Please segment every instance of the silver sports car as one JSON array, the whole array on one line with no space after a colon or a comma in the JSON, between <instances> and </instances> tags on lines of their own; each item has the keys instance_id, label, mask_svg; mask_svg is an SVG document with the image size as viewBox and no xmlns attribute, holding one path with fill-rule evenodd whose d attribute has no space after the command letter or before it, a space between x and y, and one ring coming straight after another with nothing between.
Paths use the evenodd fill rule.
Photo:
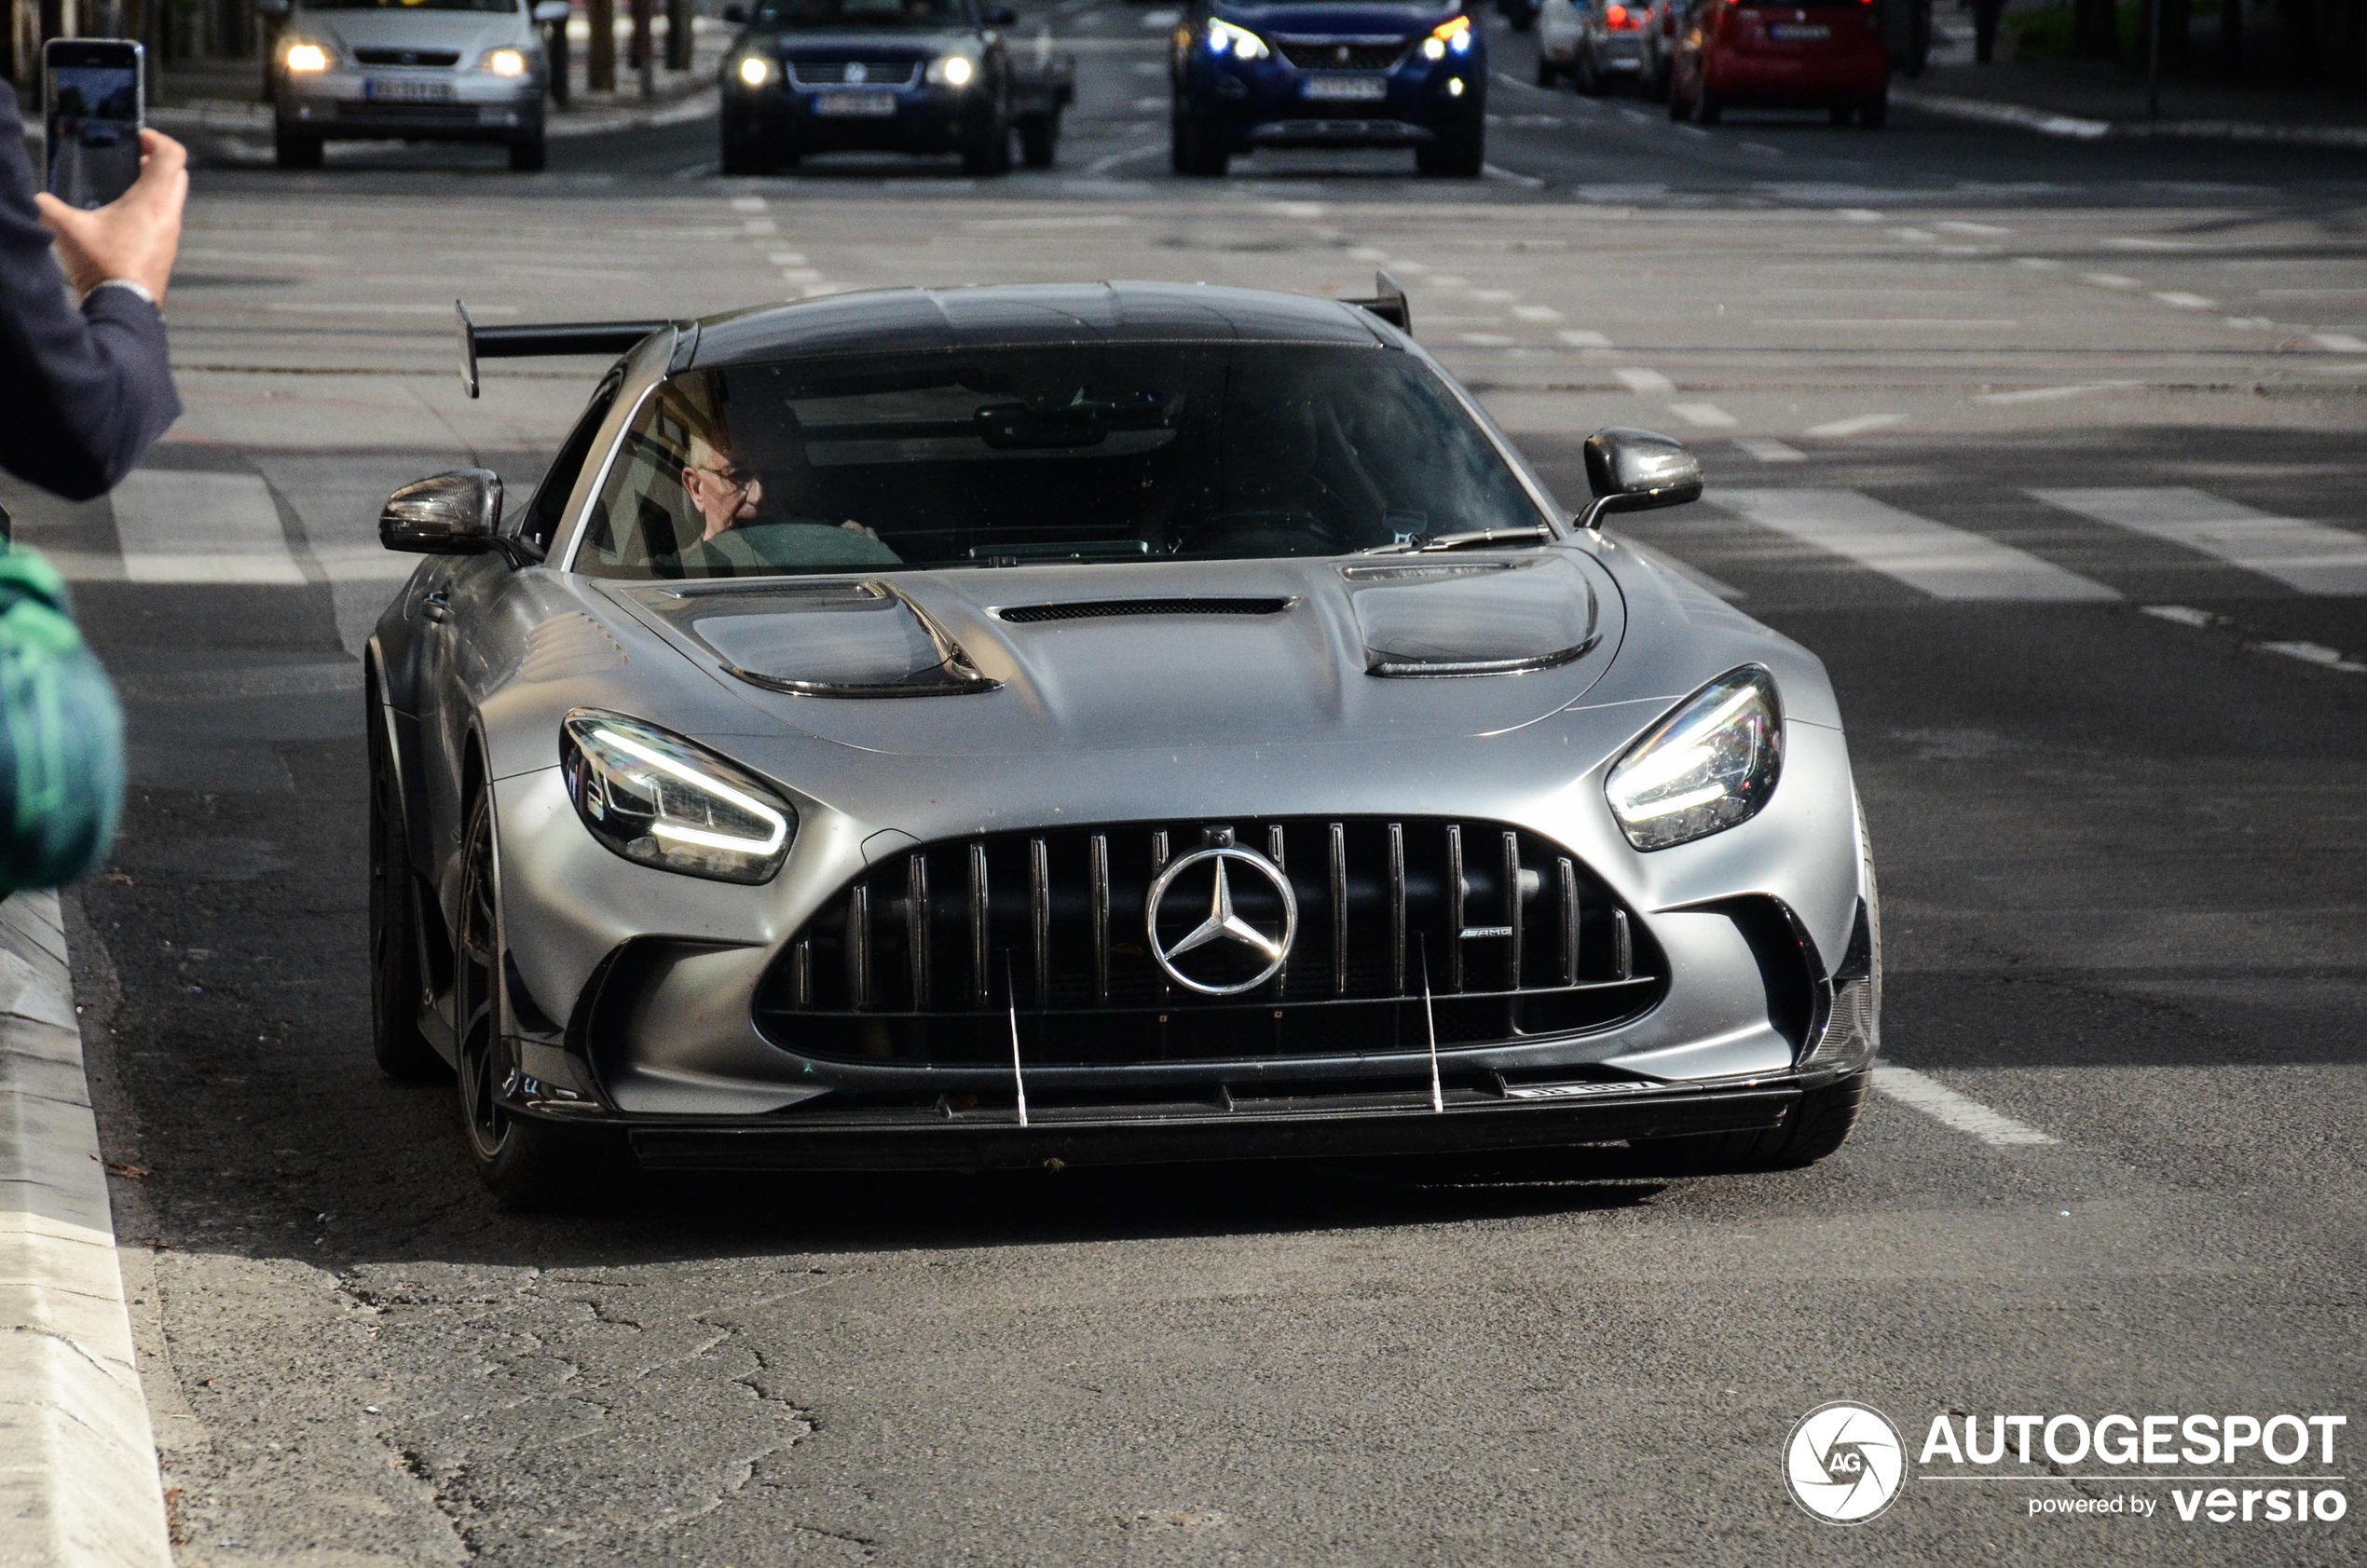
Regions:
<instances>
[{"instance_id":1,"label":"silver sports car","mask_svg":"<svg viewBox=\"0 0 2367 1568\"><path fill-rule=\"evenodd\" d=\"M647 1167L953 1167L1647 1143L1725 1168L1807 1164L1840 1147L1862 1104L1878 1040L1879 924L1874 880L1833 690L1818 660L1598 526L1604 514L1692 500L1699 466L1668 438L1613 429L1588 439L1589 508L1563 511L1479 404L1411 339L1401 293L1361 302L1155 283L869 292L683 322L460 328L471 391L480 356L620 353L523 509L483 470L437 475L390 498L383 542L429 556L381 620L368 652L376 1050L391 1073L456 1072L474 1157L508 1202L564 1202L621 1141Z\"/></svg>"}]
</instances>

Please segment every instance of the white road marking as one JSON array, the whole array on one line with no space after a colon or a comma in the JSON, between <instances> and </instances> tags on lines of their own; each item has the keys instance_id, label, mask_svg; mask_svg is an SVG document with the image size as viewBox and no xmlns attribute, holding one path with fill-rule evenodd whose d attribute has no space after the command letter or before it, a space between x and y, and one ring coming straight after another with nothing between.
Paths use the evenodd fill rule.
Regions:
<instances>
[{"instance_id":1,"label":"white road marking","mask_svg":"<svg viewBox=\"0 0 2367 1568\"><path fill-rule=\"evenodd\" d=\"M1810 428L1803 432L1808 437L1832 439L1845 438L1906 422L1908 416L1904 414L1884 413L1862 415L1831 421Z\"/></svg>"},{"instance_id":2,"label":"white road marking","mask_svg":"<svg viewBox=\"0 0 2367 1568\"><path fill-rule=\"evenodd\" d=\"M1635 367L1623 367L1613 370L1613 375L1632 391L1649 395L1665 394L1675 389L1673 382L1662 373L1648 368Z\"/></svg>"},{"instance_id":3,"label":"white road marking","mask_svg":"<svg viewBox=\"0 0 2367 1568\"><path fill-rule=\"evenodd\" d=\"M1562 320L1562 313L1553 307L1542 305L1520 305L1513 307L1512 314L1520 320L1536 322L1547 322Z\"/></svg>"},{"instance_id":4,"label":"white road marking","mask_svg":"<svg viewBox=\"0 0 2367 1568\"><path fill-rule=\"evenodd\" d=\"M1145 95L1134 100L1132 107L1137 112L1147 112L1172 107L1171 96L1149 96Z\"/></svg>"},{"instance_id":5,"label":"white road marking","mask_svg":"<svg viewBox=\"0 0 2367 1568\"><path fill-rule=\"evenodd\" d=\"M2354 353L2367 352L2367 342L2354 334L2336 333L2311 334L2311 340L2319 347L2331 352Z\"/></svg>"},{"instance_id":6,"label":"white road marking","mask_svg":"<svg viewBox=\"0 0 2367 1568\"><path fill-rule=\"evenodd\" d=\"M2110 381L2106 382L2038 387L2009 391L1977 394L1972 401L1977 403L1995 405L2008 405L2053 401L2122 389L2138 385L2131 381Z\"/></svg>"},{"instance_id":7,"label":"white road marking","mask_svg":"<svg viewBox=\"0 0 2367 1568\"><path fill-rule=\"evenodd\" d=\"M758 196L734 196L730 200L730 205L733 211L746 213L762 213L766 209L766 199Z\"/></svg>"},{"instance_id":8,"label":"white road marking","mask_svg":"<svg viewBox=\"0 0 2367 1568\"><path fill-rule=\"evenodd\" d=\"M1714 403L1704 402L1675 402L1668 405L1669 412L1698 428L1733 428L1738 422L1735 417Z\"/></svg>"},{"instance_id":9,"label":"white road marking","mask_svg":"<svg viewBox=\"0 0 2367 1568\"><path fill-rule=\"evenodd\" d=\"M1608 348L1613 346L1606 334L1598 331L1580 329L1562 329L1555 334L1559 341L1567 346L1578 348Z\"/></svg>"},{"instance_id":10,"label":"white road marking","mask_svg":"<svg viewBox=\"0 0 2367 1568\"><path fill-rule=\"evenodd\" d=\"M1542 178L1526 174L1504 169L1493 163L1483 163L1482 173L1487 178L1530 189L1542 188L1546 182Z\"/></svg>"},{"instance_id":11,"label":"white road marking","mask_svg":"<svg viewBox=\"0 0 2367 1568\"><path fill-rule=\"evenodd\" d=\"M1619 111L1620 115L1633 123L1642 124L1649 123L1650 116L1639 110L1622 107Z\"/></svg>"},{"instance_id":12,"label":"white road marking","mask_svg":"<svg viewBox=\"0 0 2367 1568\"><path fill-rule=\"evenodd\" d=\"M1860 208L1844 208L1837 210L1835 215L1847 222L1861 224L1871 224L1882 221L1882 214L1877 211Z\"/></svg>"},{"instance_id":13,"label":"white road marking","mask_svg":"<svg viewBox=\"0 0 2367 1568\"><path fill-rule=\"evenodd\" d=\"M2082 275L2085 281L2098 286L2118 290L2132 290L2141 286L2138 280L2122 275L2104 273L2087 273Z\"/></svg>"},{"instance_id":14,"label":"white road marking","mask_svg":"<svg viewBox=\"0 0 2367 1568\"><path fill-rule=\"evenodd\" d=\"M289 550L285 531L268 487L260 475L142 469L126 477L111 497L127 579L132 582L302 585L307 579Z\"/></svg>"},{"instance_id":15,"label":"white road marking","mask_svg":"<svg viewBox=\"0 0 2367 1568\"><path fill-rule=\"evenodd\" d=\"M2221 619L2214 613L2184 606L2171 605L2151 605L2140 607L2141 612L2146 615L2199 629L2208 628L2216 624Z\"/></svg>"},{"instance_id":16,"label":"white road marking","mask_svg":"<svg viewBox=\"0 0 2367 1568\"><path fill-rule=\"evenodd\" d=\"M1459 341L1466 345L1479 347L1504 347L1512 345L1515 340L1512 337L1498 334L1472 332L1458 333Z\"/></svg>"},{"instance_id":17,"label":"white road marking","mask_svg":"<svg viewBox=\"0 0 2367 1568\"><path fill-rule=\"evenodd\" d=\"M1873 1069L1874 1087L1887 1096L1984 1143L1996 1147L2052 1145L2059 1141L2051 1136L1978 1102L1912 1069L1883 1065Z\"/></svg>"},{"instance_id":18,"label":"white road marking","mask_svg":"<svg viewBox=\"0 0 2367 1568\"><path fill-rule=\"evenodd\" d=\"M1449 274L1438 274L1427 278L1427 285L1442 288L1460 289L1469 287L1469 280L1463 276Z\"/></svg>"},{"instance_id":19,"label":"white road marking","mask_svg":"<svg viewBox=\"0 0 2367 1568\"><path fill-rule=\"evenodd\" d=\"M2273 579L2303 593L2322 596L2367 594L2367 536L2317 523L2265 512L2185 486L2128 488L2038 489L2026 492L2042 502L2101 522L2155 537Z\"/></svg>"},{"instance_id":20,"label":"white road marking","mask_svg":"<svg viewBox=\"0 0 2367 1568\"><path fill-rule=\"evenodd\" d=\"M2155 292L2152 296L2158 302L2179 308L2206 310L2217 308L2217 302L2210 298L2181 291Z\"/></svg>"},{"instance_id":21,"label":"white road marking","mask_svg":"<svg viewBox=\"0 0 2367 1568\"><path fill-rule=\"evenodd\" d=\"M1744 142L1739 144L1744 152L1768 157L1779 157L1783 156L1779 148L1767 144L1750 142Z\"/></svg>"},{"instance_id":22,"label":"white road marking","mask_svg":"<svg viewBox=\"0 0 2367 1568\"><path fill-rule=\"evenodd\" d=\"M2342 673L2367 674L2367 661L2352 659L2338 649L2309 641L2294 640L2272 642L2246 642L2243 646L2249 650L2274 653ZM2220 614L2189 607L2174 605L2153 605L2139 607L2143 614L2196 629L2234 628L2236 623Z\"/></svg>"},{"instance_id":23,"label":"white road marking","mask_svg":"<svg viewBox=\"0 0 2367 1568\"><path fill-rule=\"evenodd\" d=\"M1752 323L1755 327L1775 329L1816 328L1876 329L1881 328L1953 329L2011 329L2020 326L2018 320L1884 317L1850 319L1810 318L1758 319Z\"/></svg>"},{"instance_id":24,"label":"white road marking","mask_svg":"<svg viewBox=\"0 0 2367 1568\"><path fill-rule=\"evenodd\" d=\"M2011 228L1994 225L1961 220L1950 220L1938 222L1936 226L1942 231L1971 236L2001 237L2013 233Z\"/></svg>"},{"instance_id":25,"label":"white road marking","mask_svg":"<svg viewBox=\"0 0 2367 1568\"><path fill-rule=\"evenodd\" d=\"M1695 139L1705 140L1711 139L1711 133L1707 130L1698 127L1687 124L1677 124L1675 129L1680 133Z\"/></svg>"},{"instance_id":26,"label":"white road marking","mask_svg":"<svg viewBox=\"0 0 2367 1568\"><path fill-rule=\"evenodd\" d=\"M1085 172L1089 175L1101 174L1121 164L1154 156L1167 149L1165 142L1142 145L1106 156L1087 166Z\"/></svg>"},{"instance_id":27,"label":"white road marking","mask_svg":"<svg viewBox=\"0 0 2367 1568\"><path fill-rule=\"evenodd\" d=\"M1507 303L1518 297L1515 291L1497 289L1491 290L1475 290L1472 295L1474 299L1486 303L1497 304Z\"/></svg>"},{"instance_id":28,"label":"white road marking","mask_svg":"<svg viewBox=\"0 0 2367 1568\"><path fill-rule=\"evenodd\" d=\"M2328 668L2347 673L2367 673L2367 663L2350 660L2345 657L2340 650L2307 641L2282 641L2262 643L2254 645L2264 651L2278 653Z\"/></svg>"},{"instance_id":29,"label":"white road marking","mask_svg":"<svg viewBox=\"0 0 2367 1568\"><path fill-rule=\"evenodd\" d=\"M1144 11L1139 19L1139 25L1146 30L1156 30L1173 27L1179 20L1180 14L1177 9L1162 7Z\"/></svg>"},{"instance_id":30,"label":"white road marking","mask_svg":"<svg viewBox=\"0 0 2367 1568\"><path fill-rule=\"evenodd\" d=\"M448 303L427 304L266 301L266 308L282 311L331 315L360 314L452 316L452 306ZM480 319L496 316L517 316L521 307L510 306L471 304L468 307L472 318Z\"/></svg>"},{"instance_id":31,"label":"white road marking","mask_svg":"<svg viewBox=\"0 0 2367 1568\"><path fill-rule=\"evenodd\" d=\"M1369 264L1387 264L1390 258L1387 252L1372 247L1356 247L1348 251L1347 254L1351 259Z\"/></svg>"},{"instance_id":32,"label":"white road marking","mask_svg":"<svg viewBox=\"0 0 2367 1568\"><path fill-rule=\"evenodd\" d=\"M1896 238L1914 242L1924 242L1936 239L1936 235L1924 229L1910 226L1899 228L1892 231Z\"/></svg>"},{"instance_id":33,"label":"white road marking","mask_svg":"<svg viewBox=\"0 0 2367 1568\"><path fill-rule=\"evenodd\" d=\"M2024 256L2010 257L2013 265L2026 268L2037 270L2051 270L2063 268L2065 263L2052 258Z\"/></svg>"},{"instance_id":34,"label":"white road marking","mask_svg":"<svg viewBox=\"0 0 2367 1568\"><path fill-rule=\"evenodd\" d=\"M2114 590L1980 534L1950 526L1893 507L1854 491L1840 489L1745 489L1715 492L1715 503L1748 520L1850 560L1940 599L2046 602L2100 602L2119 599Z\"/></svg>"},{"instance_id":35,"label":"white road marking","mask_svg":"<svg viewBox=\"0 0 2367 1568\"><path fill-rule=\"evenodd\" d=\"M799 266L806 265L808 258L804 252L794 251L775 251L768 253L768 260L777 266Z\"/></svg>"},{"instance_id":36,"label":"white road marking","mask_svg":"<svg viewBox=\"0 0 2367 1568\"><path fill-rule=\"evenodd\" d=\"M742 227L743 233L752 236L769 236L777 232L777 225L773 220L768 217L755 217L743 220Z\"/></svg>"},{"instance_id":37,"label":"white road marking","mask_svg":"<svg viewBox=\"0 0 2367 1568\"><path fill-rule=\"evenodd\" d=\"M1761 463L1775 464L1804 462L1807 457L1803 452L1780 441L1758 438L1738 438L1733 444Z\"/></svg>"},{"instance_id":38,"label":"white road marking","mask_svg":"<svg viewBox=\"0 0 2367 1568\"><path fill-rule=\"evenodd\" d=\"M823 275L818 268L808 267L786 267L779 270L784 282L800 283L810 283L821 280Z\"/></svg>"},{"instance_id":39,"label":"white road marking","mask_svg":"<svg viewBox=\"0 0 2367 1568\"><path fill-rule=\"evenodd\" d=\"M2101 242L2105 248L2128 251L2155 252L2174 252L2190 250L2196 248L2193 242L2141 237L2108 237Z\"/></svg>"}]
</instances>

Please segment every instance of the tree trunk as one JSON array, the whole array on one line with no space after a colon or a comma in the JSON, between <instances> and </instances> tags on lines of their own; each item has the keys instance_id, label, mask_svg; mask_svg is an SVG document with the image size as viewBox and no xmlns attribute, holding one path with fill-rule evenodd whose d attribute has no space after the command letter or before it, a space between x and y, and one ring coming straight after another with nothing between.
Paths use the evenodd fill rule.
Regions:
<instances>
[{"instance_id":1,"label":"tree trunk","mask_svg":"<svg viewBox=\"0 0 2367 1568\"><path fill-rule=\"evenodd\" d=\"M615 0L588 0L588 20L590 33L587 61L587 88L593 91L614 92L617 85L617 65L615 43Z\"/></svg>"},{"instance_id":2,"label":"tree trunk","mask_svg":"<svg viewBox=\"0 0 2367 1568\"><path fill-rule=\"evenodd\" d=\"M2222 78L2230 81L2241 80L2244 71L2244 29L2243 0L2221 0L2218 70Z\"/></svg>"},{"instance_id":3,"label":"tree trunk","mask_svg":"<svg viewBox=\"0 0 2367 1568\"><path fill-rule=\"evenodd\" d=\"M2113 0L2074 0L2073 27L2074 52L2084 58L2115 60L2119 53L2116 7ZM2297 0L2286 0L2288 5Z\"/></svg>"}]
</instances>

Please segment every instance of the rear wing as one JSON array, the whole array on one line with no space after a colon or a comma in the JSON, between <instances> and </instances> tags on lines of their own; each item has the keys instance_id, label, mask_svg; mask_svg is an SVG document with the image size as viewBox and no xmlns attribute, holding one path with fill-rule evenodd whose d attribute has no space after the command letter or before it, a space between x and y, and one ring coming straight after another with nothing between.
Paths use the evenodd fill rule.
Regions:
<instances>
[{"instance_id":1,"label":"rear wing","mask_svg":"<svg viewBox=\"0 0 2367 1568\"><path fill-rule=\"evenodd\" d=\"M1361 308L1411 335L1410 305L1402 286L1386 269L1375 273L1375 297L1346 300L1342 302Z\"/></svg>"},{"instance_id":2,"label":"rear wing","mask_svg":"<svg viewBox=\"0 0 2367 1568\"><path fill-rule=\"evenodd\" d=\"M468 397L478 398L480 359L576 356L622 356L655 332L671 329L677 324L669 320L622 321L481 327L473 322L463 302L456 300L461 381Z\"/></svg>"}]
</instances>

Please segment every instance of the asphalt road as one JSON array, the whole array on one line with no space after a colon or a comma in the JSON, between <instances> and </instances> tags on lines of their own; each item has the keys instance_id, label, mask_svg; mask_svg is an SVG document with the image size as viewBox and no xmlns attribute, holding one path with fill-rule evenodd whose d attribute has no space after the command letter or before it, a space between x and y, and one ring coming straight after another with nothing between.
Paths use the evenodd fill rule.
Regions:
<instances>
[{"instance_id":1,"label":"asphalt road","mask_svg":"<svg viewBox=\"0 0 2367 1568\"><path fill-rule=\"evenodd\" d=\"M2349 1413L2330 1474L2366 1438L2360 1022L2367 1014L2367 165L2281 150L2058 143L1898 116L1882 133L1747 115L1700 136L1648 105L1529 89L1527 42L1498 34L1488 178L1419 182L1396 156L1254 157L1220 185L1169 177L1156 14L1070 0L1047 22L1081 48L1081 100L1056 170L973 184L947 167L849 159L770 182L715 180L711 126L554 143L552 174L513 177L473 149L352 149L318 175L279 176L235 139L206 143L171 315L189 415L112 504L15 504L21 535L63 561L132 718L135 787L114 866L73 901L76 973L175 1529L184 1563L667 1562L2343 1562L2365 1557L2358 1515L2329 1524L2181 1522L2163 1485L2043 1464L2001 1484L1915 1481L1881 1519L1848 1533L1813 1521L1785 1493L1780 1451L1795 1420L1829 1398L1869 1401L1919 1440L1938 1413ZM1887 897L1886 1059L1907 1069L1838 1157L1784 1177L1662 1179L1604 1161L1482 1172L1350 1165L901 1179L628 1180L598 1213L538 1220L496 1211L466 1170L453 1090L385 1083L367 1056L359 645L405 566L374 549L376 504L396 482L476 459L529 485L592 367L498 366L481 403L458 397L446 321L457 293L489 320L681 313L885 283L1133 275L1361 293L1384 265L1412 288L1415 322L1573 500L1586 429L1646 424L1699 441L1711 494L1629 529L1827 659L1839 685ZM2031 1498L2136 1495L2158 1512L2031 1518Z\"/></svg>"}]
</instances>

